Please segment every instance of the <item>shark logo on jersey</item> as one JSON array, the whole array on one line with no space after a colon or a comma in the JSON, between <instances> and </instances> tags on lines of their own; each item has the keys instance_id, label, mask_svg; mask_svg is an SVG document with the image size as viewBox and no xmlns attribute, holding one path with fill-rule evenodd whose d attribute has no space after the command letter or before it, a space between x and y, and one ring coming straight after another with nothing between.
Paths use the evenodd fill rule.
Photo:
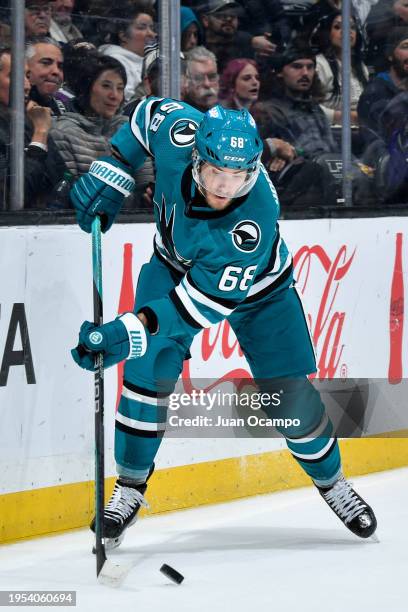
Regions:
<instances>
[{"instance_id":1,"label":"shark logo on jersey","mask_svg":"<svg viewBox=\"0 0 408 612\"><path fill-rule=\"evenodd\" d=\"M197 129L198 125L196 122L189 119L179 119L171 126L170 131L170 137L171 141L175 146L179 147L183 147L188 146L193 144L195 139L195 133Z\"/></svg>"},{"instance_id":2,"label":"shark logo on jersey","mask_svg":"<svg viewBox=\"0 0 408 612\"><path fill-rule=\"evenodd\" d=\"M232 235L232 240L235 247L239 250L247 253L255 251L260 243L261 235L260 227L253 221L247 219L236 224L232 231L228 232Z\"/></svg>"},{"instance_id":3,"label":"shark logo on jersey","mask_svg":"<svg viewBox=\"0 0 408 612\"><path fill-rule=\"evenodd\" d=\"M155 201L158 210L159 220L160 235L162 242L162 247L166 252L168 258L176 262L185 268L189 268L192 264L192 260L188 260L178 253L174 243L174 236L173 236L175 216L176 204L172 207L168 221L166 218L166 204L164 196L162 196L162 203L160 207Z\"/></svg>"}]
</instances>

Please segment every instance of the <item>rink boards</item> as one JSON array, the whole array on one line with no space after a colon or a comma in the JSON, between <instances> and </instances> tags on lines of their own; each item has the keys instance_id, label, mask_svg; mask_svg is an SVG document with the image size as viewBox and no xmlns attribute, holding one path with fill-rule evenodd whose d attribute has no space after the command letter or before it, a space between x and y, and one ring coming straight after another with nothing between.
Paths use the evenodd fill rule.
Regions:
<instances>
[{"instance_id":1,"label":"rink boards","mask_svg":"<svg viewBox=\"0 0 408 612\"><path fill-rule=\"evenodd\" d=\"M0 472L0 542L82 526L89 521L93 503L93 379L74 364L68 350L77 343L77 331L82 320L92 318L92 300L90 238L74 226L0 228L0 413L1 417ZM370 377L385 380L391 394L397 392L408 366L408 345L403 327L403 308L407 285L408 218L379 218L369 219L281 221L281 232L293 253L298 285L318 357L318 380ZM157 472L148 493L153 512L159 512L308 484L279 439L171 439L165 440L157 459ZM133 291L140 267L150 256L154 228L152 224L116 225L103 240L105 320L131 308ZM342 441L344 463L347 474L361 474L408 464L408 444L398 426L399 418L386 424L373 416L369 433L378 438ZM191 389L197 381L249 371L228 325L224 323L196 337L192 349L193 359L184 366L183 379L186 389ZM116 367L106 373L106 403L107 475L114 476L113 451L114 411L121 388ZM405 269L401 275L397 252Z\"/></svg>"}]
</instances>

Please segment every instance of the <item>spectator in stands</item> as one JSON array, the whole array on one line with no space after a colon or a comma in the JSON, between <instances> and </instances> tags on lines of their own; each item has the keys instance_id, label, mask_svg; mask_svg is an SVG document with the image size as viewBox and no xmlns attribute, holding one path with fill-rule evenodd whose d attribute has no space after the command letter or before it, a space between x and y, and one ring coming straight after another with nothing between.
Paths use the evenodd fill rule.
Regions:
<instances>
[{"instance_id":1,"label":"spectator in stands","mask_svg":"<svg viewBox=\"0 0 408 612\"><path fill-rule=\"evenodd\" d=\"M271 56L275 52L276 46L270 39L269 35L254 36L250 33L239 30L239 16L242 12L242 7L236 2L228 0L208 0L207 7L201 12L200 16L204 31L204 45L216 55L220 70L222 70L230 59L243 56L252 58L256 54L267 56Z\"/></svg>"},{"instance_id":2,"label":"spectator in stands","mask_svg":"<svg viewBox=\"0 0 408 612\"><path fill-rule=\"evenodd\" d=\"M180 7L181 27L181 51L186 52L201 44L202 40L201 27L198 19L193 10L187 7L182 6Z\"/></svg>"},{"instance_id":3,"label":"spectator in stands","mask_svg":"<svg viewBox=\"0 0 408 612\"><path fill-rule=\"evenodd\" d=\"M388 37L397 27L408 27L408 2L405 0L379 0L372 8L367 18L366 28L368 39L368 48L366 54L366 62L371 72L376 73L387 69L387 62L384 56L384 49Z\"/></svg>"},{"instance_id":4,"label":"spectator in stands","mask_svg":"<svg viewBox=\"0 0 408 612\"><path fill-rule=\"evenodd\" d=\"M25 208L40 208L55 184L62 178L65 168L63 161L49 133L51 126L51 118L50 109L42 107L29 99L30 85L27 66L24 84L24 89L26 104L26 113L24 130L25 152L25 169L24 178ZM11 49L5 48L0 51L0 192L0 209L6 209L8 202L10 171L10 163L12 142L11 135L11 113L9 108L10 94Z\"/></svg>"},{"instance_id":5,"label":"spectator in stands","mask_svg":"<svg viewBox=\"0 0 408 612\"><path fill-rule=\"evenodd\" d=\"M370 81L360 98L358 105L358 113L360 125L362 126L364 139L367 144L376 139L382 135L382 113L390 100L403 91L407 90L408 86L408 27L401 27L394 29L388 37L385 49L385 54L388 61L389 69L380 73Z\"/></svg>"},{"instance_id":6,"label":"spectator in stands","mask_svg":"<svg viewBox=\"0 0 408 612\"><path fill-rule=\"evenodd\" d=\"M36 37L45 36L49 35L49 31L51 19L51 4L50 0L25 0L25 35L27 40Z\"/></svg>"},{"instance_id":7,"label":"spectator in stands","mask_svg":"<svg viewBox=\"0 0 408 612\"><path fill-rule=\"evenodd\" d=\"M113 58L105 56L90 57L83 66L81 77L75 84L76 96L72 102L73 112L67 112L61 117L57 121L51 132L69 171L75 179L87 172L93 160L104 155L111 155L109 139L126 120L119 112L124 99L124 91L126 84L126 71L120 62Z\"/></svg>"},{"instance_id":8,"label":"spectator in stands","mask_svg":"<svg viewBox=\"0 0 408 612\"><path fill-rule=\"evenodd\" d=\"M309 48L294 44L274 59L274 71L262 86L262 100L256 103L252 109L262 139L277 138L293 146L293 161L281 171L272 173L272 177L284 204L305 203L335 204L333 180L324 159L325 155L338 153L338 148L331 133L330 125L319 103L322 97L322 89L316 73L316 62L314 52Z\"/></svg>"},{"instance_id":9,"label":"spectator in stands","mask_svg":"<svg viewBox=\"0 0 408 612\"><path fill-rule=\"evenodd\" d=\"M127 76L127 84L125 92L125 99L129 100L134 94L136 87L140 82L145 44L157 38L154 21L155 14L146 0L137 0L130 3L127 8L122 5L112 10L107 16L109 32L107 38L107 44L102 45L99 49L103 54L116 58L125 68Z\"/></svg>"},{"instance_id":10,"label":"spectator in stands","mask_svg":"<svg viewBox=\"0 0 408 612\"><path fill-rule=\"evenodd\" d=\"M64 81L62 86L55 95L56 99L61 100L66 108L71 111L70 102L75 96L74 92L78 90L82 77L82 67L90 58L99 55L96 47L91 43L86 41L82 38L71 40L71 41L64 45L64 58L63 65Z\"/></svg>"},{"instance_id":11,"label":"spectator in stands","mask_svg":"<svg viewBox=\"0 0 408 612\"><path fill-rule=\"evenodd\" d=\"M238 58L229 61L221 74L220 83L220 102L227 108L235 109L246 108L250 110L251 105L258 99L260 84L260 78L257 65L254 60L246 58Z\"/></svg>"},{"instance_id":12,"label":"spectator in stands","mask_svg":"<svg viewBox=\"0 0 408 612\"><path fill-rule=\"evenodd\" d=\"M186 87L183 99L188 103L204 113L218 102L219 88L219 76L217 68L217 60L215 55L204 46L199 46L192 49L185 54L186 60Z\"/></svg>"},{"instance_id":13,"label":"spectator in stands","mask_svg":"<svg viewBox=\"0 0 408 612\"><path fill-rule=\"evenodd\" d=\"M257 124L262 136L269 136L272 130L279 136L290 142L304 155L312 157L320 153L333 152L336 148L331 132L329 123L322 110L319 103L322 98L322 88L316 72L316 59L312 48L292 46L287 48L274 62L274 70L270 79L263 84L262 101L257 103L254 110L257 116Z\"/></svg>"},{"instance_id":14,"label":"spectator in stands","mask_svg":"<svg viewBox=\"0 0 408 612\"><path fill-rule=\"evenodd\" d=\"M324 98L322 107L331 124L342 124L342 102L341 75L342 65L341 61L342 51L342 16L340 12L334 11L320 21L311 38L311 44L320 51L316 58L316 69L324 91ZM363 41L362 36L357 27L356 21L352 17L350 25L351 68L350 81L351 119L353 124L358 124L357 105L362 92L368 81L368 70L362 60L362 51Z\"/></svg>"},{"instance_id":15,"label":"spectator in stands","mask_svg":"<svg viewBox=\"0 0 408 612\"><path fill-rule=\"evenodd\" d=\"M58 116L65 112L65 107L63 103L56 98L56 94L63 81L63 56L59 44L51 39L46 37L40 37L31 41L27 47L26 54L29 70L29 75L31 86L30 98L39 104L40 106L49 107L53 116Z\"/></svg>"},{"instance_id":16,"label":"spectator in stands","mask_svg":"<svg viewBox=\"0 0 408 612\"><path fill-rule=\"evenodd\" d=\"M66 43L71 40L82 38L82 35L78 28L72 23L72 12L75 4L75 0L52 0L51 7L52 15L49 32L51 37L55 40L62 43Z\"/></svg>"},{"instance_id":17,"label":"spectator in stands","mask_svg":"<svg viewBox=\"0 0 408 612\"><path fill-rule=\"evenodd\" d=\"M101 55L88 58L83 68L81 80L76 82L76 96L72 103L73 111L65 113L56 123L51 132L67 168L75 179L88 171L91 164L96 158L112 154L110 138L128 118L119 112L123 103L127 76L123 65L117 60L108 56ZM125 204L126 207L139 207L139 198L141 190L147 186L142 184L142 180L147 181L142 169L135 174L138 189ZM67 199L67 207L71 205ZM152 179L150 174L147 180Z\"/></svg>"}]
</instances>

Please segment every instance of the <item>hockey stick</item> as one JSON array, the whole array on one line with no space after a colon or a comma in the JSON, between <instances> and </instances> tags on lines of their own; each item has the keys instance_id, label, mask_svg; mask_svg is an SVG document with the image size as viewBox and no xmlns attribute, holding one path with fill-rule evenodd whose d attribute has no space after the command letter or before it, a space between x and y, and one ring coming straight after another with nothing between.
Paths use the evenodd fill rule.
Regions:
<instances>
[{"instance_id":1,"label":"hockey stick","mask_svg":"<svg viewBox=\"0 0 408 612\"><path fill-rule=\"evenodd\" d=\"M95 545L96 557L96 571L98 582L112 586L119 586L128 573L132 566L115 564L107 559L105 549L104 532L104 482L105 478L104 469L104 374L103 353L98 353L95 363L94 385L95 391L95 531L96 541ZM94 323L98 326L103 324L102 262L101 239L101 229L100 218L96 217L92 224L92 255Z\"/></svg>"}]
</instances>

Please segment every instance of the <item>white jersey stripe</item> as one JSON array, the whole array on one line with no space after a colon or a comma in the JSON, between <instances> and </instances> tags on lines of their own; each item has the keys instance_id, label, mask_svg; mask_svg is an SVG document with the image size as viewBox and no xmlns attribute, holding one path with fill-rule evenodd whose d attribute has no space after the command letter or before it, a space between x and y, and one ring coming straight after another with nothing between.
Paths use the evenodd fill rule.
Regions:
<instances>
[{"instance_id":1,"label":"white jersey stripe","mask_svg":"<svg viewBox=\"0 0 408 612\"><path fill-rule=\"evenodd\" d=\"M166 422L150 422L142 421L130 418L125 416L118 412L116 414L115 420L133 429L141 430L146 431L164 431L166 428Z\"/></svg>"},{"instance_id":2,"label":"white jersey stripe","mask_svg":"<svg viewBox=\"0 0 408 612\"><path fill-rule=\"evenodd\" d=\"M215 310L221 314L226 317L232 313L234 309L230 309L212 300L207 296L203 294L191 285L186 277L183 278L182 283L187 292L193 299L202 304L206 306Z\"/></svg>"},{"instance_id":3,"label":"white jersey stripe","mask_svg":"<svg viewBox=\"0 0 408 612\"><path fill-rule=\"evenodd\" d=\"M281 270L277 274L268 275L261 280L253 284L248 292L247 297L254 295L261 291L277 280L278 277L290 266L292 262L292 258L290 254L288 254L287 258Z\"/></svg>"},{"instance_id":4,"label":"white jersey stripe","mask_svg":"<svg viewBox=\"0 0 408 612\"><path fill-rule=\"evenodd\" d=\"M159 398L151 397L137 393L123 386L122 394L125 398L140 402L141 403L147 404L155 406L165 406L166 398Z\"/></svg>"},{"instance_id":5,"label":"white jersey stripe","mask_svg":"<svg viewBox=\"0 0 408 612\"><path fill-rule=\"evenodd\" d=\"M201 314L192 301L184 287L180 284L175 287L175 291L186 309L190 315L201 327L206 328L211 326L212 324L205 316Z\"/></svg>"},{"instance_id":6,"label":"white jersey stripe","mask_svg":"<svg viewBox=\"0 0 408 612\"><path fill-rule=\"evenodd\" d=\"M290 451L296 458L300 459L311 460L315 460L321 458L330 448L333 443L334 439L335 438L330 438L327 444L319 451L313 454L309 454L299 453L290 449Z\"/></svg>"}]
</instances>

